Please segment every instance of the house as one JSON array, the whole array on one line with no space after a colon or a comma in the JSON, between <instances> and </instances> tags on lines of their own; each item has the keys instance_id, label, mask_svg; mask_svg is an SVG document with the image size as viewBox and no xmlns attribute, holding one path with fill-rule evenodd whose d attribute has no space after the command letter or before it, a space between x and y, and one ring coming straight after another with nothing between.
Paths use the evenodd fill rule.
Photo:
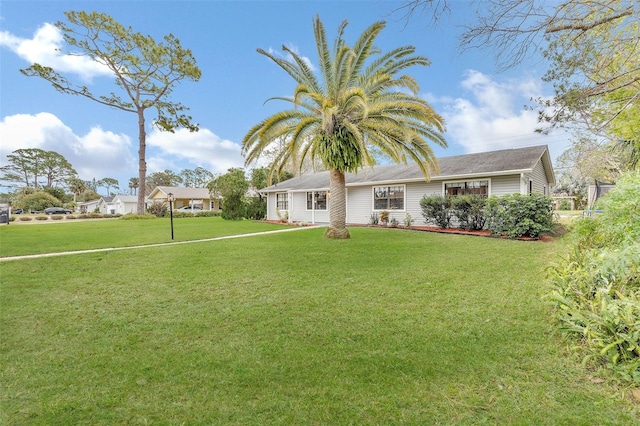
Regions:
<instances>
[{"instance_id":1,"label":"house","mask_svg":"<svg viewBox=\"0 0 640 426\"><path fill-rule=\"evenodd\" d=\"M98 208L98 206L102 199L100 198L101 199L97 199L84 202L79 202L77 205L77 209L80 213L84 214L85 213L91 213L95 212Z\"/></svg>"},{"instance_id":2,"label":"house","mask_svg":"<svg viewBox=\"0 0 640 426\"><path fill-rule=\"evenodd\" d=\"M133 213L133 214L137 213L137 209L138 195L116 195L113 199L111 203L113 207L115 214L121 214L123 215ZM145 199L145 208L147 203Z\"/></svg>"},{"instance_id":3,"label":"house","mask_svg":"<svg viewBox=\"0 0 640 426\"><path fill-rule=\"evenodd\" d=\"M115 208L112 202L114 197L110 197L104 196L99 199L99 201L97 207L99 211L99 213L104 214L115 214Z\"/></svg>"},{"instance_id":4,"label":"house","mask_svg":"<svg viewBox=\"0 0 640 426\"><path fill-rule=\"evenodd\" d=\"M423 216L419 203L423 196L437 194L450 195L473 194L501 196L512 193L526 194L537 191L550 196L550 189L556 182L548 149L546 145L439 158L440 172L431 176L431 180L426 182L420 168L414 163L385 165L362 169L357 173L347 173L345 177L347 194L347 224L367 224L373 215L385 210L390 211L390 217L402 222L407 213L417 220ZM294 222L329 223L328 207L330 203L329 182L329 171L324 171L296 177L261 190L267 197L267 220L285 219Z\"/></svg>"},{"instance_id":5,"label":"house","mask_svg":"<svg viewBox=\"0 0 640 426\"><path fill-rule=\"evenodd\" d=\"M212 197L208 188L171 187L165 186L158 186L152 191L148 197L149 203L158 202L164 202L168 203L170 193L173 198L173 208L176 209L187 206L200 206L203 210L220 211L220 199L216 197Z\"/></svg>"}]
</instances>

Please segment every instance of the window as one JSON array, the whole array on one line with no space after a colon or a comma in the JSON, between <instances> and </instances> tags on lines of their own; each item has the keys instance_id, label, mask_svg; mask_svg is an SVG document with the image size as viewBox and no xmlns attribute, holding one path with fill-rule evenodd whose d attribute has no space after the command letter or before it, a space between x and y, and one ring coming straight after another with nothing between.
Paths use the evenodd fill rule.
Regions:
<instances>
[{"instance_id":1,"label":"window","mask_svg":"<svg viewBox=\"0 0 640 426\"><path fill-rule=\"evenodd\" d=\"M317 191L315 192L307 192L306 194L307 206L307 210L327 210L327 191Z\"/></svg>"},{"instance_id":2,"label":"window","mask_svg":"<svg viewBox=\"0 0 640 426\"><path fill-rule=\"evenodd\" d=\"M381 186L373 188L374 200L374 210L404 210L404 203L405 189L404 184L400 186Z\"/></svg>"},{"instance_id":3,"label":"window","mask_svg":"<svg viewBox=\"0 0 640 426\"><path fill-rule=\"evenodd\" d=\"M288 194L286 193L276 193L276 207L277 209L282 211L284 210L288 210Z\"/></svg>"},{"instance_id":4,"label":"window","mask_svg":"<svg viewBox=\"0 0 640 426\"><path fill-rule=\"evenodd\" d=\"M470 181L450 182L444 184L445 191L445 195L453 196L468 195L477 195L488 196L489 192L489 180L479 180L477 181Z\"/></svg>"}]
</instances>

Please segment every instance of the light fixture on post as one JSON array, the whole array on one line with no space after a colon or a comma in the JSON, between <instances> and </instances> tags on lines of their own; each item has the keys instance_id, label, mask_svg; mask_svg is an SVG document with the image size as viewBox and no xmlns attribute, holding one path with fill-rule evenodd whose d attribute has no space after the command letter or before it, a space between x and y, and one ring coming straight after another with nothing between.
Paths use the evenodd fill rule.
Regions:
<instances>
[{"instance_id":1,"label":"light fixture on post","mask_svg":"<svg viewBox=\"0 0 640 426\"><path fill-rule=\"evenodd\" d=\"M168 196L170 214L171 234L171 239L174 240L174 236L173 219L173 203L174 199L172 193L169 193Z\"/></svg>"}]
</instances>

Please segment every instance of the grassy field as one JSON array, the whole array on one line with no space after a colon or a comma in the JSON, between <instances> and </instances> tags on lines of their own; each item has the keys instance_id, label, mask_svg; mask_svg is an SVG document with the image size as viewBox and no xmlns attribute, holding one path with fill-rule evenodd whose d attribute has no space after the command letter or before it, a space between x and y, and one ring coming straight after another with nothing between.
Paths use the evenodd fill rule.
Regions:
<instances>
[{"instance_id":1,"label":"grassy field","mask_svg":"<svg viewBox=\"0 0 640 426\"><path fill-rule=\"evenodd\" d=\"M74 221L66 220L44 223L30 222L26 224L16 224L0 227L0 257L43 253L153 244L171 241L171 231L169 218L145 220L120 220L116 219L100 220L87 219ZM282 229L287 226L251 221L225 221L218 217L204 217L200 218L174 218L174 241L184 241Z\"/></svg>"},{"instance_id":2,"label":"grassy field","mask_svg":"<svg viewBox=\"0 0 640 426\"><path fill-rule=\"evenodd\" d=\"M527 242L382 229L352 228L352 240L330 241L322 238L323 229L194 244L0 263L2 281L0 307L2 397L0 424L66 425L71 424L226 424L237 425L294 424L406 424L629 425L640 421L639 409L606 384L594 382L575 360L567 357L561 340L555 335L542 300L544 268L558 247L555 243ZM63 232L70 225L43 225Z\"/></svg>"}]
</instances>

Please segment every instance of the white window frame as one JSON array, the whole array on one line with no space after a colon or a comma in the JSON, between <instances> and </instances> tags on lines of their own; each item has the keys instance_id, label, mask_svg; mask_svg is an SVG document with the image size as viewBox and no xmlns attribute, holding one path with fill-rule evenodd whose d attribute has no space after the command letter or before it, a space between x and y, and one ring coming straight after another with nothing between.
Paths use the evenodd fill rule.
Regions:
<instances>
[{"instance_id":1,"label":"white window frame","mask_svg":"<svg viewBox=\"0 0 640 426\"><path fill-rule=\"evenodd\" d=\"M276 210L283 211L288 211L289 209L289 197L287 192L278 192L276 193L275 194L275 204ZM286 208L282 210L279 206L279 196L283 196L284 198L284 203L286 203Z\"/></svg>"},{"instance_id":2,"label":"white window frame","mask_svg":"<svg viewBox=\"0 0 640 426\"><path fill-rule=\"evenodd\" d=\"M306 211L327 211L328 209L328 201L329 203L328 191L307 191L305 194L305 201ZM325 208L318 208L317 205L317 196L322 193L326 194L325 195ZM310 209L308 205L308 200L309 194L313 194L312 206Z\"/></svg>"},{"instance_id":3,"label":"white window frame","mask_svg":"<svg viewBox=\"0 0 640 426\"><path fill-rule=\"evenodd\" d=\"M387 185L380 185L372 186L371 195L372 193L372 211L376 212L385 211L393 211L402 212L406 211L407 201L406 203L407 193L407 189L405 184L391 184ZM390 188L392 187L401 187L403 191L403 209L397 209L392 208L376 209L375 207L375 200L376 202L375 193L376 188Z\"/></svg>"},{"instance_id":4,"label":"white window frame","mask_svg":"<svg viewBox=\"0 0 640 426\"><path fill-rule=\"evenodd\" d=\"M492 183L491 178L487 177L487 178L464 179L451 180L447 181L443 181L442 186L442 194L446 196L447 194L446 190L446 186L447 184L456 183L466 183L471 182L486 181L488 182L487 191L487 197L491 196L492 192Z\"/></svg>"}]
</instances>

